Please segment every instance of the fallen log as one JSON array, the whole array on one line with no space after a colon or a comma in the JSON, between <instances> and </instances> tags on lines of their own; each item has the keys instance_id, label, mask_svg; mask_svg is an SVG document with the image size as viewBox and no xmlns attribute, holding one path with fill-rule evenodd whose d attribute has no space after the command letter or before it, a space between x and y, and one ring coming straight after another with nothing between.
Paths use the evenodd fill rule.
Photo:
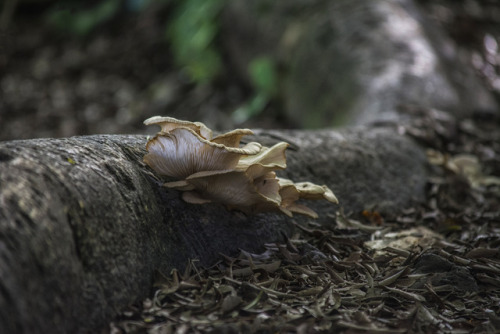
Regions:
<instances>
[{"instance_id":1,"label":"fallen log","mask_svg":"<svg viewBox=\"0 0 500 334\"><path fill-rule=\"evenodd\" d=\"M174 268L182 269L189 259L198 259L203 266L213 265L222 253L230 255L241 249L258 252L265 242L279 242L293 231L292 219L276 213L250 216L214 204L194 205L183 202L178 191L161 187L162 181L142 162L146 136L100 135L57 139L43 139L0 142L0 333L82 333L99 329L124 307L147 296L156 271L168 273ZM267 145L284 140L291 144L287 154L289 167L281 175L296 181L308 181L328 185L338 197L344 212L356 214L365 209L374 209L391 214L417 200L423 199L426 176L425 156L421 148L409 138L399 134L390 127L363 127L342 131L256 131L255 140ZM318 213L322 224L331 224L339 207L324 202L307 204ZM293 217L299 223L306 218Z\"/></svg>"}]
</instances>

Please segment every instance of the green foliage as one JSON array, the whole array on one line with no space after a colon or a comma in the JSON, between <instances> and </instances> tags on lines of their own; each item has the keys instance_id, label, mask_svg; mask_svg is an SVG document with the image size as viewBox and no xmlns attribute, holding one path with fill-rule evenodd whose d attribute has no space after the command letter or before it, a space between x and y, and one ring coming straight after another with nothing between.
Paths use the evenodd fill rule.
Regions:
<instances>
[{"instance_id":1,"label":"green foliage","mask_svg":"<svg viewBox=\"0 0 500 334\"><path fill-rule=\"evenodd\" d=\"M249 73L254 89L258 92L270 97L275 96L278 84L278 80L274 62L270 57L260 57L251 61L249 65Z\"/></svg>"},{"instance_id":2,"label":"green foliage","mask_svg":"<svg viewBox=\"0 0 500 334\"><path fill-rule=\"evenodd\" d=\"M257 93L255 96L242 106L235 110L231 116L233 120L236 124L240 124L255 116L256 116L262 112L270 100L263 94Z\"/></svg>"},{"instance_id":3,"label":"green foliage","mask_svg":"<svg viewBox=\"0 0 500 334\"><path fill-rule=\"evenodd\" d=\"M221 65L221 58L213 42L219 30L217 18L226 0L179 0L175 9L174 14L167 27L167 37L172 45L172 49L176 62L185 69L192 80L199 83L208 82L214 78L220 73Z\"/></svg>"},{"instance_id":4,"label":"green foliage","mask_svg":"<svg viewBox=\"0 0 500 334\"><path fill-rule=\"evenodd\" d=\"M235 123L241 123L261 113L272 98L276 96L278 84L278 77L274 61L269 57L258 57L251 61L248 67L249 74L255 93L253 98L241 107L234 111L232 118Z\"/></svg>"},{"instance_id":5,"label":"green foliage","mask_svg":"<svg viewBox=\"0 0 500 334\"><path fill-rule=\"evenodd\" d=\"M116 14L120 6L121 0L106 0L89 9L83 9L79 10L74 8L80 3L74 3L74 6L68 5L63 9L59 4L49 12L46 17L48 23L60 30L75 35L82 37L87 35L100 24L108 20Z\"/></svg>"}]
</instances>

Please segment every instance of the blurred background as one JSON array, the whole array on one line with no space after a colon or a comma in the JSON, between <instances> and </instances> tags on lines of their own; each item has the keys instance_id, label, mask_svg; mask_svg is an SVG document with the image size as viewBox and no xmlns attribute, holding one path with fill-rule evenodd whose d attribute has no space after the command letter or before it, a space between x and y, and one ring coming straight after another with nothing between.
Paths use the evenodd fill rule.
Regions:
<instances>
[{"instance_id":1,"label":"blurred background","mask_svg":"<svg viewBox=\"0 0 500 334\"><path fill-rule=\"evenodd\" d=\"M223 41L224 33L231 30L231 25L220 26L226 0L81 0L65 1L43 0L0 0L0 140L46 137L62 137L90 134L139 134L156 132L142 125L143 120L154 115L167 115L182 119L205 122L209 127L220 130L238 127L265 128L307 128L327 126L332 124L301 122L287 113L283 97L278 93L282 70L280 63L271 57L254 57L246 66L247 73L243 76L236 69L227 46ZM428 19L434 21L459 49L466 52L466 60L474 70L477 76L498 101L500 94L500 59L498 43L500 39L500 3L496 0L418 0L417 4Z\"/></svg>"}]
</instances>

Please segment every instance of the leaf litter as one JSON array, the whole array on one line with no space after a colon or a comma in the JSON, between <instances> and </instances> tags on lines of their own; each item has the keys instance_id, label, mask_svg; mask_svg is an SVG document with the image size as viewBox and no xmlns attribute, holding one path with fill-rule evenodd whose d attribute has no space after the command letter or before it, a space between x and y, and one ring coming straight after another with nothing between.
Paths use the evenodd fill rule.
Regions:
<instances>
[{"instance_id":1,"label":"leaf litter","mask_svg":"<svg viewBox=\"0 0 500 334\"><path fill-rule=\"evenodd\" d=\"M132 306L117 317L110 325L109 333L428 333L498 333L500 329L500 187L500 119L493 115L456 120L437 110L407 108L403 111L412 115L412 122L397 129L411 136L428 148L431 176L428 181L427 202L415 205L394 217L384 217L380 213L365 211L356 220L341 213L332 218L332 226L319 226L315 223L296 224L297 233L283 243L266 244L264 253L254 254L242 250L236 258L223 253L219 262L211 268L200 268L194 260L189 262L184 272L173 271L157 280L155 294L138 305Z\"/></svg>"}]
</instances>

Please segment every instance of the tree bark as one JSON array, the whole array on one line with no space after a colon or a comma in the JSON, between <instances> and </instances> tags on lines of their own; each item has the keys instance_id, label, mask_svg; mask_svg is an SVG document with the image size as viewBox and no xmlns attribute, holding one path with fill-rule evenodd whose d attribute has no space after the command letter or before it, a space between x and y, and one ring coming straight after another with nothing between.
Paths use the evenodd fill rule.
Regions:
<instances>
[{"instance_id":1,"label":"tree bark","mask_svg":"<svg viewBox=\"0 0 500 334\"><path fill-rule=\"evenodd\" d=\"M156 270L167 274L174 268L182 269L189 259L198 259L203 266L214 264L219 258L219 253L234 254L240 249L259 251L265 242L279 242L293 231L292 218L273 213L250 216L214 204L192 205L182 201L178 192L161 187L162 182L142 161L146 136L99 135L74 138L13 141L0 143L0 333L73 333L93 331L101 327L125 306L147 296ZM291 143L288 153L288 168L282 175L297 181L307 180L330 186L339 199L345 212L357 213L366 208L392 213L406 206L414 199L423 199L426 175L425 156L421 148L410 139L388 127L352 129L345 131L258 131L253 139L268 144L283 140ZM327 203L309 203L317 211L323 224L331 224L338 207ZM293 217L299 224L305 218Z\"/></svg>"}]
</instances>

